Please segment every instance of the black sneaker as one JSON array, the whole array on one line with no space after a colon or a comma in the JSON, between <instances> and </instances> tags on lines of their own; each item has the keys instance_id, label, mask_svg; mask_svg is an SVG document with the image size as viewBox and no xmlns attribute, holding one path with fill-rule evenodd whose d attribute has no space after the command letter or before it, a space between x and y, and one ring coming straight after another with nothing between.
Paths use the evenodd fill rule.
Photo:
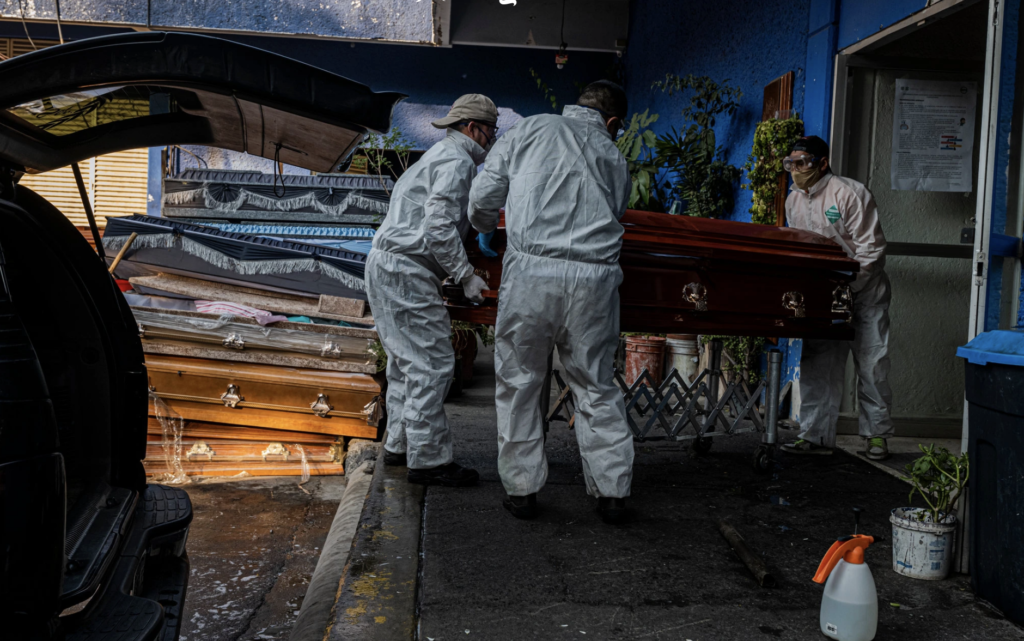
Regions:
<instances>
[{"instance_id":1,"label":"black sneaker","mask_svg":"<svg viewBox=\"0 0 1024 641\"><path fill-rule=\"evenodd\" d=\"M407 466L407 457L406 453L394 453L384 449L383 463L387 466Z\"/></svg>"},{"instance_id":2,"label":"black sneaker","mask_svg":"<svg viewBox=\"0 0 1024 641\"><path fill-rule=\"evenodd\" d=\"M818 445L803 439L798 439L792 443L784 444L780 447L782 451L793 454L822 455L833 455L833 449L825 446Z\"/></svg>"},{"instance_id":3,"label":"black sneaker","mask_svg":"<svg viewBox=\"0 0 1024 641\"><path fill-rule=\"evenodd\" d=\"M507 495L502 502L504 508L517 518L527 520L535 518L538 514L538 510L536 500L536 493L523 496L515 496Z\"/></svg>"},{"instance_id":4,"label":"black sneaker","mask_svg":"<svg viewBox=\"0 0 1024 641\"><path fill-rule=\"evenodd\" d=\"M409 469L407 478L410 483L425 485L439 485L449 487L463 487L476 485L479 478L478 471L463 467L454 462L449 464L427 469Z\"/></svg>"},{"instance_id":5,"label":"black sneaker","mask_svg":"<svg viewBox=\"0 0 1024 641\"><path fill-rule=\"evenodd\" d=\"M609 524L620 524L627 520L626 498L599 497L597 509L603 521Z\"/></svg>"}]
</instances>

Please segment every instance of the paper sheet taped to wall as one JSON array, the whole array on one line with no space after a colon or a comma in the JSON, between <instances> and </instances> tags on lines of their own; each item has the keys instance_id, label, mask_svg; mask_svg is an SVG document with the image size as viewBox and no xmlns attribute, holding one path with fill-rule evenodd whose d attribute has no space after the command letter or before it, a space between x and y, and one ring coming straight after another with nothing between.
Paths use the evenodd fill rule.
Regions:
<instances>
[{"instance_id":1,"label":"paper sheet taped to wall","mask_svg":"<svg viewBox=\"0 0 1024 641\"><path fill-rule=\"evenodd\" d=\"M894 190L969 192L973 189L973 154L977 92L976 84L972 82L897 79L893 121L891 183Z\"/></svg>"}]
</instances>

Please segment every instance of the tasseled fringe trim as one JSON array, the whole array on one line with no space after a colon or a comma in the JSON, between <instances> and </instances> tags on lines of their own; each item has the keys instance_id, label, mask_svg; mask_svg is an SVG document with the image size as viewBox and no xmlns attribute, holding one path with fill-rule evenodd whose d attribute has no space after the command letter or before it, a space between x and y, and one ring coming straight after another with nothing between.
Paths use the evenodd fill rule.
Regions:
<instances>
[{"instance_id":1,"label":"tasseled fringe trim","mask_svg":"<svg viewBox=\"0 0 1024 641\"><path fill-rule=\"evenodd\" d=\"M192 204L201 197L207 209L223 213L234 213L247 204L255 206L263 210L287 212L310 207L323 214L335 216L343 214L349 209L354 207L377 214L388 214L389 203L368 198L355 191L350 192L341 203L334 205L327 205L318 200L315 193L310 192L294 198L276 199L243 189L239 189L239 196L233 201L223 202L217 201L210 192L208 184L199 189L169 192L164 194L163 201L164 205L174 205L178 206Z\"/></svg>"},{"instance_id":2,"label":"tasseled fringe trim","mask_svg":"<svg viewBox=\"0 0 1024 641\"><path fill-rule=\"evenodd\" d=\"M308 272L319 273L352 289L361 292L366 291L363 279L348 273L332 265L313 259L248 261L238 260L188 238L169 233L138 236L132 245L132 249L143 248L175 248L180 250L218 268L244 275L278 275L299 272ZM116 253L128 239L124 236L103 237L103 245L109 252Z\"/></svg>"}]
</instances>

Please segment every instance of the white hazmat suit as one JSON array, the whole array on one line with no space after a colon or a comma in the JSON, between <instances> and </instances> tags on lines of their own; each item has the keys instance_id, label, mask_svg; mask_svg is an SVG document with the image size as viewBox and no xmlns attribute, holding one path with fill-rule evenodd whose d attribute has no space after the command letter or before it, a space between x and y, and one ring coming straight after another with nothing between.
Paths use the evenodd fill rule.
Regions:
<instances>
[{"instance_id":1,"label":"white hazmat suit","mask_svg":"<svg viewBox=\"0 0 1024 641\"><path fill-rule=\"evenodd\" d=\"M789 226L822 234L840 244L850 257L858 261L861 269L851 287L854 294L853 326L856 335L852 342L808 339L803 341L799 386L800 390L798 416L802 430L797 438L828 447L835 447L839 407L848 356L852 350L858 379L859 428L860 436L888 438L893 434L890 412L892 395L888 379L890 360L888 355L890 286L884 270L886 245L873 196L862 183L828 173L805 192L794 187L785 203Z\"/></svg>"},{"instance_id":2,"label":"white hazmat suit","mask_svg":"<svg viewBox=\"0 0 1024 641\"><path fill-rule=\"evenodd\" d=\"M388 215L375 235L365 270L366 291L380 339L388 356L387 375L389 387L387 394L388 424L385 448L392 453L406 453L409 469L429 469L453 462L451 431L443 406L453 375L454 351L450 340L451 324L441 296L441 284L447 274L460 283L474 272L464 251L463 238L470 227L465 214L471 183L486 153L474 140L456 130L449 130L447 137L433 146L399 178L394 188Z\"/></svg>"},{"instance_id":3,"label":"white hazmat suit","mask_svg":"<svg viewBox=\"0 0 1024 641\"><path fill-rule=\"evenodd\" d=\"M618 263L623 229L618 221L625 212L631 187L626 161L614 145L600 112L581 106L566 106L562 115L539 115L522 120L498 140L470 190L469 220L479 232L491 232L497 225L499 208L504 207L508 243L503 265L495 338L496 354L499 471L507 494L523 497L537 492L546 483L547 471L540 400L550 351L556 346L577 405L575 427L588 493L598 497L628 497L630 490L634 452L621 391L615 386L613 364L619 333L619 286L623 277Z\"/></svg>"}]
</instances>

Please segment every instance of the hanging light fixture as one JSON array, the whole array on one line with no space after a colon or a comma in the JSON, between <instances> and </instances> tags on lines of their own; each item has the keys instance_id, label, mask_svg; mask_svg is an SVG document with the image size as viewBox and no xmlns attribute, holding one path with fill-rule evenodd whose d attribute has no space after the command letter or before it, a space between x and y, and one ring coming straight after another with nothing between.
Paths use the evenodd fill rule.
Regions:
<instances>
[{"instance_id":1,"label":"hanging light fixture","mask_svg":"<svg viewBox=\"0 0 1024 641\"><path fill-rule=\"evenodd\" d=\"M564 68L568 61L567 46L564 36L565 12L565 6L567 0L563 0L562 14L560 36L561 45L555 57L556 66L559 70Z\"/></svg>"}]
</instances>

